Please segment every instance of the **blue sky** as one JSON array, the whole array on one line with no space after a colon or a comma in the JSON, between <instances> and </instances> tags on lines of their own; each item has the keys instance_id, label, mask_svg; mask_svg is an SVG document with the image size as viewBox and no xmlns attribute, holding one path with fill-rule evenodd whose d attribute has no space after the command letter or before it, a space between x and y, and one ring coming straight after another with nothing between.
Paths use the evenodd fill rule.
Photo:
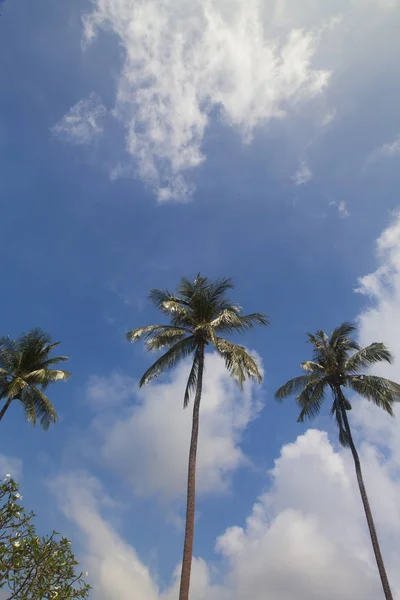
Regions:
<instances>
[{"instance_id":1,"label":"blue sky","mask_svg":"<svg viewBox=\"0 0 400 600\"><path fill-rule=\"evenodd\" d=\"M3 334L14 335L38 325L61 341L74 376L67 385L56 385L50 392L61 421L47 433L24 425L20 408L14 406L3 425L3 464L20 471L26 502L42 515L42 527L62 529L71 537L96 586L93 597L107 600L115 595L140 600L166 600L174 595L174 571L181 555L184 480L190 416L180 410L185 367L138 395L137 380L152 358L124 341L125 330L160 319L146 301L151 287L174 287L182 275L232 276L237 286L232 296L248 311L264 311L271 316L271 327L247 335L243 342L260 355L266 376L261 391L249 387L243 397L229 383L217 359L210 355L200 459L198 517L193 597L271 598L372 598L378 586L347 454L337 447L334 427L324 415L310 427L297 425L294 403L274 404L273 390L297 372L297 364L307 356L305 333L321 327L329 331L344 319L359 319L361 341L384 340L400 355L397 302L400 292L398 203L400 146L398 54L399 2L392 0L303 2L301 8L292 0L176 2L113 0L27 3L11 0L3 4L1 17L0 130L3 263ZM355 403L354 420L373 489L381 486L388 493L373 498L394 588L400 590L395 571L400 535L400 517L395 508L400 492L395 470L400 466L400 442L394 425ZM323 556L332 566L329 578L322 559L311 574L296 549L302 534L313 559ZM324 522L323 506L348 514L337 533ZM372 591L349 584L350 565L355 579L364 578ZM279 559L288 561L286 574L280 577ZM396 363L389 374L398 379Z\"/></svg>"}]
</instances>

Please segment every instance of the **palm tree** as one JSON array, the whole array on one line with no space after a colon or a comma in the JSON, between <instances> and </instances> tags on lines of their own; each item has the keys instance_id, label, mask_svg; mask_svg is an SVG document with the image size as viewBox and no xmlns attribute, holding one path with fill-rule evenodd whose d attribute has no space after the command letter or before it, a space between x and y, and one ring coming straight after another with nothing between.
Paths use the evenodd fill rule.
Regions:
<instances>
[{"instance_id":1,"label":"palm tree","mask_svg":"<svg viewBox=\"0 0 400 600\"><path fill-rule=\"evenodd\" d=\"M242 386L246 378L261 382L262 378L258 364L244 347L230 342L218 335L245 331L257 325L266 326L269 322L268 317L262 314L256 313L244 316L240 307L232 303L227 297L226 292L234 287L230 279L223 278L213 282L199 274L193 282L183 277L176 293L154 289L150 293L150 300L171 322L167 325L152 325L138 328L127 333L127 340L134 342L140 339L145 339L147 350L156 351L166 348L166 352L145 372L140 381L140 387L146 384L192 354L193 360L184 395L183 407L187 407L192 393L195 392L188 469L186 523L179 600L188 600L189 594L194 535L196 459L199 424L199 415L205 359L205 347L211 345L224 359L226 367L234 379Z\"/></svg>"},{"instance_id":2,"label":"palm tree","mask_svg":"<svg viewBox=\"0 0 400 600\"><path fill-rule=\"evenodd\" d=\"M339 440L342 445L350 448L354 461L357 479L376 560L386 600L393 600L392 594L387 576L363 479L359 456L353 440L347 414L353 408L341 389L345 387L377 405L394 417L393 404L400 399L400 385L390 380L372 375L361 374L360 371L382 361L391 362L393 357L383 343L374 343L362 349L351 336L356 329L352 324L344 323L334 330L330 338L320 329L315 335L308 334L308 340L313 346L313 360L300 364L305 374L290 380L276 392L276 399L281 400L293 394L297 394L296 399L301 411L297 421L302 422L307 418L317 417L324 400L326 391L330 389L333 400L330 414L335 417L339 432Z\"/></svg>"},{"instance_id":3,"label":"palm tree","mask_svg":"<svg viewBox=\"0 0 400 600\"><path fill-rule=\"evenodd\" d=\"M69 359L64 356L49 357L50 353L60 342L52 343L50 337L38 328L36 328L14 340L7 337L0 338L0 399L4 399L5 403L0 412L0 422L14 399L22 403L27 420L34 425L39 418L42 428L47 429L51 422L56 422L57 416L54 407L44 392L49 384L56 381L69 379L70 375L69 371L53 369L52 366Z\"/></svg>"}]
</instances>

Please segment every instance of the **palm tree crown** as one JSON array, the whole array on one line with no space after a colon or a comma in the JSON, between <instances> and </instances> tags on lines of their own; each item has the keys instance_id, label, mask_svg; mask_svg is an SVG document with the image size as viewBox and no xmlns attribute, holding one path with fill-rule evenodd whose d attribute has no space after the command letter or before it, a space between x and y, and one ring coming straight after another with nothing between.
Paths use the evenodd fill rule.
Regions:
<instances>
[{"instance_id":1,"label":"palm tree crown","mask_svg":"<svg viewBox=\"0 0 400 600\"><path fill-rule=\"evenodd\" d=\"M376 404L393 416L393 403L400 400L400 385L385 378L361 373L362 369L367 369L374 364L382 361L391 362L392 357L390 352L383 343L374 343L362 349L350 335L357 329L350 323L344 323L334 330L330 338L321 329L314 334L308 334L308 340L313 346L313 359L302 363L301 366L305 374L290 380L277 391L275 396L279 400L297 393L296 400L301 410L298 421L302 422L307 418L312 418L318 415L325 397L325 393L328 388L332 391L333 399L331 414L335 417L339 430L339 438L342 445L347 446L349 442L343 420L342 403L345 410L351 410L351 403L344 396L340 388L346 387Z\"/></svg>"},{"instance_id":2,"label":"palm tree crown","mask_svg":"<svg viewBox=\"0 0 400 600\"><path fill-rule=\"evenodd\" d=\"M194 353L193 363L189 376L184 397L184 407L188 404L191 393L195 390L198 378L201 349L210 343L224 359L227 369L241 386L246 378L261 381L260 371L256 362L243 346L233 344L218 335L236 332L243 332L257 325L267 325L269 321L268 317L260 313L242 315L241 307L229 301L225 293L234 287L232 281L226 278L212 282L208 278L198 275L193 282L183 277L175 295L155 288L150 293L150 299L156 307L170 319L170 325L153 325L137 328L127 333L127 339L133 342L144 338L148 350L155 351L167 348L166 352L145 372L140 381L141 387L176 365L182 359Z\"/></svg>"},{"instance_id":3,"label":"palm tree crown","mask_svg":"<svg viewBox=\"0 0 400 600\"><path fill-rule=\"evenodd\" d=\"M49 357L50 353L60 342L52 343L51 338L37 327L15 340L6 337L0 338L0 398L7 400L0 413L0 420L13 400L18 400L22 403L27 420L33 424L39 419L43 428L47 429L51 422L55 422L57 417L54 407L44 392L49 384L56 381L69 379L70 375L69 371L53 369L52 366L69 359L64 356Z\"/></svg>"}]
</instances>

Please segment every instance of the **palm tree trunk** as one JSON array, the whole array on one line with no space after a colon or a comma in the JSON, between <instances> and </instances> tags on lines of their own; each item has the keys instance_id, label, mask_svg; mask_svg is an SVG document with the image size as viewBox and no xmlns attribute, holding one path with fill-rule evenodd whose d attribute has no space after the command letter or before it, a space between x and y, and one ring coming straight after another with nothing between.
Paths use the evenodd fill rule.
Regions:
<instances>
[{"instance_id":1,"label":"palm tree trunk","mask_svg":"<svg viewBox=\"0 0 400 600\"><path fill-rule=\"evenodd\" d=\"M189 600L189 594L193 547L194 535L195 513L195 493L196 463L199 423L199 413L202 390L202 385L204 366L204 346L202 346L200 354L199 367L195 399L193 410L191 440L190 445L188 469L187 500L185 534L183 555L181 577L180 585L179 600Z\"/></svg>"},{"instance_id":2,"label":"palm tree trunk","mask_svg":"<svg viewBox=\"0 0 400 600\"><path fill-rule=\"evenodd\" d=\"M360 459L352 437L351 431L345 408L341 400L340 403L340 409L348 440L349 445L354 461L356 474L362 501L364 508L372 544L379 573L384 593L386 600L393 600L393 596L391 590L384 564L372 514L362 474ZM343 395L341 390L339 390L339 398L342 399Z\"/></svg>"},{"instance_id":3,"label":"palm tree trunk","mask_svg":"<svg viewBox=\"0 0 400 600\"><path fill-rule=\"evenodd\" d=\"M9 407L13 399L12 397L9 397L6 402L4 406L2 408L0 412L0 421L1 421L5 413Z\"/></svg>"}]
</instances>

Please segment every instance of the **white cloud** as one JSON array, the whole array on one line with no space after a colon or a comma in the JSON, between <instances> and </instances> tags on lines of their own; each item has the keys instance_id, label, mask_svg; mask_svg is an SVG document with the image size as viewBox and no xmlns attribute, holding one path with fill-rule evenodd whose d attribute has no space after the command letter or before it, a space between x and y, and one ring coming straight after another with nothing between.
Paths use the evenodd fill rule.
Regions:
<instances>
[{"instance_id":1,"label":"white cloud","mask_svg":"<svg viewBox=\"0 0 400 600\"><path fill-rule=\"evenodd\" d=\"M379 594L379 583L375 572L363 519L362 507L357 495L356 484L349 459L343 451L339 453L334 451L324 432L310 429L294 443L284 446L272 472L273 482L270 491L261 497L254 506L244 528L236 527L227 530L218 540L217 548L228 561L231 570L230 581L232 588L236 590L235 598L249 597L258 600L268 597L284 600L322 599L329 600L337 598L363 600L376 598Z\"/></svg>"},{"instance_id":2,"label":"white cloud","mask_svg":"<svg viewBox=\"0 0 400 600\"><path fill-rule=\"evenodd\" d=\"M336 109L334 109L332 110L327 112L324 116L322 122L322 127L325 128L329 126L335 119L337 115L337 113Z\"/></svg>"},{"instance_id":3,"label":"white cloud","mask_svg":"<svg viewBox=\"0 0 400 600\"><path fill-rule=\"evenodd\" d=\"M296 186L304 185L305 184L311 180L313 176L312 172L308 165L306 163L302 162L299 167L299 168L296 172L292 177L293 180Z\"/></svg>"},{"instance_id":4,"label":"white cloud","mask_svg":"<svg viewBox=\"0 0 400 600\"><path fill-rule=\"evenodd\" d=\"M145 4L137 0L95 0L93 10L84 20L86 42L93 41L99 29L109 30L116 34L125 52L124 62L118 83L115 114L126 126L126 150L134 157L139 176L153 187L160 201L187 199L194 190L186 173L204 161L202 144L211 111L217 109L226 123L239 131L245 140L249 141L256 126L273 118L282 118L293 104L317 96L327 85L330 76L326 70L314 68L312 64L321 32L321 22L316 23L317 29L302 29L294 25L282 36L280 31L270 32L268 24L276 11L255 0L233 0L228 4L223 0L148 0Z\"/></svg>"},{"instance_id":5,"label":"white cloud","mask_svg":"<svg viewBox=\"0 0 400 600\"><path fill-rule=\"evenodd\" d=\"M102 462L121 474L132 486L136 494L141 496L156 495L165 500L183 496L186 487L187 463L191 426L191 405L183 411L183 397L190 363L184 363L174 371L167 383L154 383L138 392L139 403L121 410L116 414L110 403L110 412L101 413L95 420L94 427L100 437L101 448L99 452ZM239 446L242 432L262 407L254 384L245 385L244 390L240 390L227 373L222 359L214 354L207 354L202 402L197 469L198 477L197 489L199 494L223 492L229 488L231 475L238 467L248 463ZM125 399L131 394L132 386L131 380L117 378L117 386L113 375L109 385L100 380L105 390L111 389L110 395L106 390L105 396L113 399L115 387L119 388L118 394ZM98 379L91 379L90 390L97 389Z\"/></svg>"},{"instance_id":6,"label":"white cloud","mask_svg":"<svg viewBox=\"0 0 400 600\"><path fill-rule=\"evenodd\" d=\"M380 159L385 158L392 158L396 156L400 155L400 136L394 140L390 142L385 143L381 146L374 150L369 156L366 163L368 165L375 162Z\"/></svg>"},{"instance_id":7,"label":"white cloud","mask_svg":"<svg viewBox=\"0 0 400 600\"><path fill-rule=\"evenodd\" d=\"M341 218L347 218L351 215L350 214L347 207L347 203L343 200L338 202L334 201L330 201L328 206L337 207L338 213Z\"/></svg>"},{"instance_id":8,"label":"white cloud","mask_svg":"<svg viewBox=\"0 0 400 600\"><path fill-rule=\"evenodd\" d=\"M110 600L117 597L121 600L156 600L158 596L157 586L153 583L150 572L144 565L133 548L127 544L115 530L101 515L101 505L99 498L105 497L105 491L96 479L85 473L78 474L74 473L60 476L52 482L52 487L58 497L60 505L65 514L79 527L85 551L82 563L89 573L91 582L95 585L94 596L97 600Z\"/></svg>"},{"instance_id":9,"label":"white cloud","mask_svg":"<svg viewBox=\"0 0 400 600\"><path fill-rule=\"evenodd\" d=\"M345 450L335 451L324 432L310 429L293 443L284 445L271 473L271 487L257 501L243 527L236 526L227 529L217 540L216 549L225 563L226 576L218 586L212 580L219 576L203 559L196 557L193 564L193 585L191 597L195 600L210 599L236 600L273 598L279 600L335 600L339 597L345 600L375 600L381 592L349 452ZM172 586L163 593L159 591L158 574L150 572L136 552L101 514L102 504L109 501L99 483L85 473L59 476L53 484L63 510L78 526L82 535L84 551L83 564L90 571L96 600L110 600L115 597L139 600L171 600L176 597L179 574L177 567ZM361 451L366 480L386 562L395 595L400 592L400 580L397 567L399 559L400 521L398 510L400 499L400 485L392 481L385 460L370 447L364 446Z\"/></svg>"},{"instance_id":10,"label":"white cloud","mask_svg":"<svg viewBox=\"0 0 400 600\"><path fill-rule=\"evenodd\" d=\"M387 345L394 355L395 359L393 365L381 364L373 369L376 373L400 382L400 212L394 214L392 222L377 240L377 267L375 271L361 278L357 291L368 297L369 305L359 316L359 325L360 341L363 346L375 341L382 341ZM376 407L364 402L359 410L358 417L368 433L368 438L372 441L385 449L389 448L395 464L400 465L400 438L397 420L391 418Z\"/></svg>"},{"instance_id":11,"label":"white cloud","mask_svg":"<svg viewBox=\"0 0 400 600\"><path fill-rule=\"evenodd\" d=\"M54 135L67 142L78 145L88 144L94 139L103 133L103 121L106 115L107 111L96 94L92 93L87 99L81 100L76 104L63 116L61 120L54 125L51 131Z\"/></svg>"},{"instance_id":12,"label":"white cloud","mask_svg":"<svg viewBox=\"0 0 400 600\"><path fill-rule=\"evenodd\" d=\"M3 454L0 454L0 478L4 478L6 474L10 474L13 479L18 482L22 475L22 460L18 458L14 457L7 456Z\"/></svg>"},{"instance_id":13,"label":"white cloud","mask_svg":"<svg viewBox=\"0 0 400 600\"><path fill-rule=\"evenodd\" d=\"M347 208L347 206L346 202L342 200L342 201L339 202L338 207L338 211L341 218L346 218L350 216L350 214Z\"/></svg>"},{"instance_id":14,"label":"white cloud","mask_svg":"<svg viewBox=\"0 0 400 600\"><path fill-rule=\"evenodd\" d=\"M324 432L310 429L294 443L284 446L272 472L273 482L270 491L260 498L246 522L245 528L236 527L227 530L217 542L217 548L229 562L231 570L230 580L238 598L249 597L259 600L269 597L285 600L321 599L328 600L338 598L360 600L372 600L380 594L380 584L371 550L350 456L346 450L335 453ZM382 492L387 493L393 505L400 500L400 487L392 482L379 463L375 455L362 450L367 486L374 491L374 483L383 485L370 496L382 544L382 548L395 591L400 591L400 583L397 572L400 517L392 509L393 524L385 517L386 501L381 501ZM395 526L397 533L393 535Z\"/></svg>"},{"instance_id":15,"label":"white cloud","mask_svg":"<svg viewBox=\"0 0 400 600\"><path fill-rule=\"evenodd\" d=\"M97 479L84 472L71 472L60 475L52 482L51 487L58 498L59 504L66 516L78 526L83 549L83 555L80 565L88 570L95 600L114 600L117 596L118 600L172 600L176 598L179 587L180 567L175 570L172 586L162 593L157 583L157 574L151 572L145 565L134 548L126 542L118 531L102 516L102 509L109 500L106 492ZM192 600L203 600L206 596L210 600L229 600L223 588L211 584L210 570L204 560L195 558L192 567L191 596Z\"/></svg>"}]
</instances>

